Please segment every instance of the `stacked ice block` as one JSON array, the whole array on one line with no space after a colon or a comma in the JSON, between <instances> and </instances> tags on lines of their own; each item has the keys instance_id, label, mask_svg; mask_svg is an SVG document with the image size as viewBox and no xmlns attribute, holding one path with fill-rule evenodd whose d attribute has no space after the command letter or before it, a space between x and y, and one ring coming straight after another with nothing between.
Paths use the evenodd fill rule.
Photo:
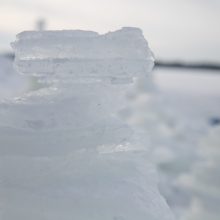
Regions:
<instances>
[{"instance_id":1,"label":"stacked ice block","mask_svg":"<svg viewBox=\"0 0 220 220\"><path fill-rule=\"evenodd\" d=\"M147 43L139 29L133 28L124 28L120 30L102 35L86 31L64 31L24 32L18 35L13 45L16 57L15 64L19 72L37 76L40 81L46 83L46 87L28 94L15 100L0 105L0 151L1 155L0 166L0 210L2 220L20 219L25 220L34 219L57 220L135 220L169 220L173 218L166 203L158 191L156 174L149 161L148 147L144 145L138 133L118 116L118 112L126 107L128 100L125 95L134 87L133 79L148 74L153 66L153 57Z\"/></svg>"}]
</instances>

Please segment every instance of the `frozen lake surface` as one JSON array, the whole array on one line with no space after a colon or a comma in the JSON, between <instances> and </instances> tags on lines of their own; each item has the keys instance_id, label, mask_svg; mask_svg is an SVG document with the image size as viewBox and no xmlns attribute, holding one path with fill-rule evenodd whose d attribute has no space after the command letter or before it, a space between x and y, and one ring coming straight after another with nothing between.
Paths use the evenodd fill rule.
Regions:
<instances>
[{"instance_id":1,"label":"frozen lake surface","mask_svg":"<svg viewBox=\"0 0 220 220\"><path fill-rule=\"evenodd\" d=\"M220 117L220 71L189 70L181 69L165 69L155 69L154 74L155 82L158 87L159 92L162 97L163 95L164 102L168 105L175 105L176 113L186 117L193 117L194 119L207 120L211 117Z\"/></svg>"},{"instance_id":2,"label":"frozen lake surface","mask_svg":"<svg viewBox=\"0 0 220 220\"><path fill-rule=\"evenodd\" d=\"M165 149L171 148L172 155L174 155L174 162L170 161L164 165L163 163L158 165L160 172L162 193L166 198L177 217L179 220L189 206L192 196L190 192L184 191L176 183L181 175L190 172L195 163L199 160L198 153L198 148L203 140L202 138L207 136L214 126L219 126L220 120L220 72L214 71L191 70L179 69L169 69L164 68L160 69L155 69L154 74L155 80L162 105L162 112L164 111L169 112L173 120L174 126L176 126L176 134L171 139L171 143L165 143ZM173 146L168 146L173 144Z\"/></svg>"}]
</instances>

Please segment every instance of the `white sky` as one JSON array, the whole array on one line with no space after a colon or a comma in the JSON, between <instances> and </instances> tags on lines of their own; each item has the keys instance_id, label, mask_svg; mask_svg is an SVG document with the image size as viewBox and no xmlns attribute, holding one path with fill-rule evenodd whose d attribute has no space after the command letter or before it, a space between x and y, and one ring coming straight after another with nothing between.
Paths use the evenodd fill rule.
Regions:
<instances>
[{"instance_id":1,"label":"white sky","mask_svg":"<svg viewBox=\"0 0 220 220\"><path fill-rule=\"evenodd\" d=\"M47 19L47 29L89 29L102 33L111 30L115 30L123 26L136 26L142 28L149 43L157 58L168 59L201 60L220 61L220 0L0 0L0 50L5 50L9 48L9 43L15 39L15 34L24 30L33 29L36 20L41 17Z\"/></svg>"}]
</instances>

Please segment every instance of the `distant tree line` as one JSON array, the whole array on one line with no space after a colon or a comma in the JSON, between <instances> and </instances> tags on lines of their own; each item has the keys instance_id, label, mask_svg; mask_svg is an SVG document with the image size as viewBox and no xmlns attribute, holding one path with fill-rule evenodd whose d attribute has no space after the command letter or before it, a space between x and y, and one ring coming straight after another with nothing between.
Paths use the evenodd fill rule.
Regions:
<instances>
[{"instance_id":1,"label":"distant tree line","mask_svg":"<svg viewBox=\"0 0 220 220\"><path fill-rule=\"evenodd\" d=\"M220 64L218 63L213 63L197 62L199 63L195 62L190 63L181 61L174 62L170 61L162 61L158 60L155 62L155 66L157 67L170 68L175 68L192 69L199 69L210 70L219 71L220 69Z\"/></svg>"}]
</instances>

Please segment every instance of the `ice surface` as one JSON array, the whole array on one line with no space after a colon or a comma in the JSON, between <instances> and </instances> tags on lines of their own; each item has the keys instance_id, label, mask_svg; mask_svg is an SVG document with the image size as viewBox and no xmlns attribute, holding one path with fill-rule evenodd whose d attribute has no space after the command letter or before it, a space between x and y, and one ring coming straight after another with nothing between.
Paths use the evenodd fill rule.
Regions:
<instances>
[{"instance_id":1,"label":"ice surface","mask_svg":"<svg viewBox=\"0 0 220 220\"><path fill-rule=\"evenodd\" d=\"M145 77L151 70L153 66L153 59L152 54L140 30L135 28L124 28L118 31L102 35L93 32L77 31L66 31L24 32L18 35L16 41L13 45L16 57L16 65L19 72L32 75L36 75L41 82L45 82L46 87L32 92L14 100L0 103L0 214L2 220L23 220L36 219L54 220L58 219L95 220L171 220L173 217L165 201L160 194L157 187L157 176L150 162L149 148L146 144L140 131L123 120L130 99L128 94L134 89L135 83L134 77Z\"/></svg>"},{"instance_id":2,"label":"ice surface","mask_svg":"<svg viewBox=\"0 0 220 220\"><path fill-rule=\"evenodd\" d=\"M141 59L145 60L152 59L152 55L144 38L140 29L134 28L124 28L118 31L108 33L103 35L99 35L98 33L87 31L65 31L61 32L57 31L37 32L23 32L17 36L17 41L12 44L16 54L20 60L43 59L86 59L114 59L118 58L137 59Z\"/></svg>"},{"instance_id":3,"label":"ice surface","mask_svg":"<svg viewBox=\"0 0 220 220\"><path fill-rule=\"evenodd\" d=\"M112 78L130 78L136 76L144 75L148 72L151 72L153 65L153 57L148 45L143 36L141 30L134 28L124 28L120 30L101 35L86 31L64 31L64 35L57 31L37 32L24 32L18 35L16 41L12 44L16 54L16 65L19 71L25 74L30 74L47 75L51 74L60 77L65 74L70 76L73 75L74 79L83 77Z\"/></svg>"}]
</instances>

